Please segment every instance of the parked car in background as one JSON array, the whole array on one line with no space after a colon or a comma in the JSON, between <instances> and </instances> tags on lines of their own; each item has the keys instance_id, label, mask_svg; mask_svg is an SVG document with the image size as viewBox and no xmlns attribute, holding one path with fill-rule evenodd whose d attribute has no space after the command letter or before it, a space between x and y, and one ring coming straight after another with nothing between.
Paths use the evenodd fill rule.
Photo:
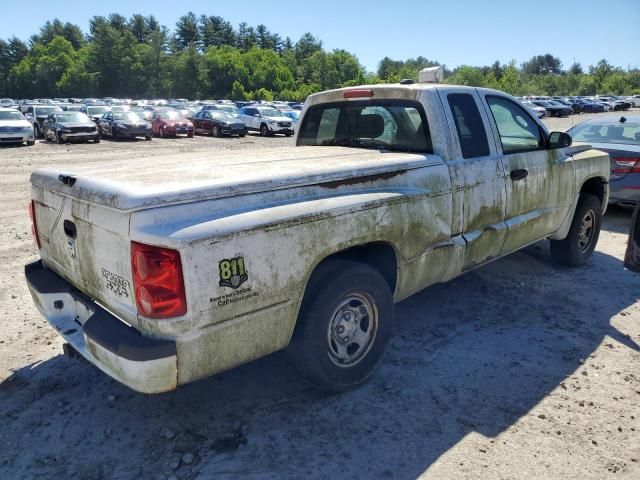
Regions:
<instances>
[{"instance_id":1,"label":"parked car in background","mask_svg":"<svg viewBox=\"0 0 640 480\"><path fill-rule=\"evenodd\" d=\"M634 95L626 98L630 103L632 103L634 107L640 107L640 95Z\"/></svg>"},{"instance_id":2,"label":"parked car in background","mask_svg":"<svg viewBox=\"0 0 640 480\"><path fill-rule=\"evenodd\" d=\"M55 141L60 144L71 141L87 141L91 140L95 143L100 143L100 138L96 124L84 113L72 111L68 112L61 112L50 114L43 124L43 134L46 141Z\"/></svg>"},{"instance_id":3,"label":"parked car in background","mask_svg":"<svg viewBox=\"0 0 640 480\"><path fill-rule=\"evenodd\" d=\"M576 99L576 103L578 103L584 113L596 113L603 112L607 111L605 105L586 99Z\"/></svg>"},{"instance_id":4,"label":"parked car in background","mask_svg":"<svg viewBox=\"0 0 640 480\"><path fill-rule=\"evenodd\" d=\"M295 130L297 124L299 120L301 112L296 110L290 109L292 110L284 111L283 110L282 114L290 119L291 119L292 124L292 128Z\"/></svg>"},{"instance_id":5,"label":"parked car in background","mask_svg":"<svg viewBox=\"0 0 640 480\"><path fill-rule=\"evenodd\" d=\"M572 108L567 106L556 103L550 100L532 100L532 104L545 108L547 115L551 117L555 116L558 117L570 115L573 111Z\"/></svg>"},{"instance_id":6,"label":"parked car in background","mask_svg":"<svg viewBox=\"0 0 640 480\"><path fill-rule=\"evenodd\" d=\"M195 114L193 121L195 133L208 134L215 137L238 135L240 137L244 137L247 132L246 125L237 118L222 110L203 110Z\"/></svg>"},{"instance_id":7,"label":"parked car in background","mask_svg":"<svg viewBox=\"0 0 640 480\"><path fill-rule=\"evenodd\" d=\"M80 111L88 116L93 122L97 124L102 116L109 111L111 111L111 108L105 105L83 105Z\"/></svg>"},{"instance_id":8,"label":"parked car in background","mask_svg":"<svg viewBox=\"0 0 640 480\"><path fill-rule=\"evenodd\" d=\"M34 145L35 141L34 129L32 124L17 110L13 108L0 107L0 144L8 143L19 144L25 143L30 146Z\"/></svg>"},{"instance_id":9,"label":"parked car in background","mask_svg":"<svg viewBox=\"0 0 640 480\"><path fill-rule=\"evenodd\" d=\"M611 166L609 203L630 207L637 204L640 193L640 116L610 117L596 118L581 123L568 130L574 141L589 143L593 148L609 153Z\"/></svg>"},{"instance_id":10,"label":"parked car in background","mask_svg":"<svg viewBox=\"0 0 640 480\"><path fill-rule=\"evenodd\" d=\"M193 137L194 133L193 123L182 115L180 112L172 109L163 109L154 113L151 118L153 135L162 137L163 138L169 136L176 136L180 134L185 134L189 137Z\"/></svg>"},{"instance_id":11,"label":"parked car in background","mask_svg":"<svg viewBox=\"0 0 640 480\"><path fill-rule=\"evenodd\" d=\"M535 113L538 118L542 118L545 117L547 112L545 108L534 104L530 101L523 100L522 103L530 110Z\"/></svg>"},{"instance_id":12,"label":"parked car in background","mask_svg":"<svg viewBox=\"0 0 640 480\"><path fill-rule=\"evenodd\" d=\"M282 113L271 107L255 105L254 106L244 107L240 111L239 119L244 122L248 130L259 131L261 135L265 137L280 133L288 137L292 135L293 131L291 119L282 115Z\"/></svg>"},{"instance_id":13,"label":"parked car in background","mask_svg":"<svg viewBox=\"0 0 640 480\"><path fill-rule=\"evenodd\" d=\"M218 110L223 111L229 114L234 117L238 117L240 114L240 109L233 104L224 103L226 104L221 104L217 105L218 109Z\"/></svg>"},{"instance_id":14,"label":"parked car in background","mask_svg":"<svg viewBox=\"0 0 640 480\"><path fill-rule=\"evenodd\" d=\"M17 104L16 103L13 99L7 98L3 98L1 99L0 100L0 107L3 108L15 108Z\"/></svg>"},{"instance_id":15,"label":"parked car in background","mask_svg":"<svg viewBox=\"0 0 640 480\"><path fill-rule=\"evenodd\" d=\"M150 123L135 113L131 112L115 112L109 111L102 116L98 124L98 128L100 135L107 136L114 138L130 138L143 137L149 141L152 139L152 127Z\"/></svg>"},{"instance_id":16,"label":"parked car in background","mask_svg":"<svg viewBox=\"0 0 640 480\"><path fill-rule=\"evenodd\" d=\"M25 117L33 126L36 138L41 138L43 131L43 125L48 116L55 113L64 111L60 107L52 105L37 104L35 105L29 105L26 110Z\"/></svg>"}]
</instances>

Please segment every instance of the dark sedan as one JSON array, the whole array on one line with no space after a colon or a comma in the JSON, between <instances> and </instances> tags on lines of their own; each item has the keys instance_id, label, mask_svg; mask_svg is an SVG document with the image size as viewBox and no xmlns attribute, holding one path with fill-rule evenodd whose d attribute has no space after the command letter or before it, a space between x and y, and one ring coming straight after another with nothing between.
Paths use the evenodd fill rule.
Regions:
<instances>
[{"instance_id":1,"label":"dark sedan","mask_svg":"<svg viewBox=\"0 0 640 480\"><path fill-rule=\"evenodd\" d=\"M199 112L193 117L193 121L195 129L195 134L199 133L208 134L216 137L220 137L224 135L231 136L237 135L243 138L247 132L245 124L233 116L221 110L204 110Z\"/></svg>"},{"instance_id":2,"label":"dark sedan","mask_svg":"<svg viewBox=\"0 0 640 480\"><path fill-rule=\"evenodd\" d=\"M43 133L46 141L57 141L59 144L72 141L85 141L92 140L96 143L99 143L100 139L97 128L93 121L85 114L80 112L68 111L70 112L55 113L50 115L43 124Z\"/></svg>"},{"instance_id":3,"label":"dark sedan","mask_svg":"<svg viewBox=\"0 0 640 480\"><path fill-rule=\"evenodd\" d=\"M609 153L611 162L610 193L609 203L630 207L637 205L640 192L640 116L614 117L596 118L583 122L568 130L574 142L584 142L589 144L594 148Z\"/></svg>"},{"instance_id":4,"label":"dark sedan","mask_svg":"<svg viewBox=\"0 0 640 480\"><path fill-rule=\"evenodd\" d=\"M547 111L547 115L551 117L554 116L559 117L569 115L574 112L571 107L560 104L553 101L545 100L535 100L531 103L543 107Z\"/></svg>"},{"instance_id":5,"label":"dark sedan","mask_svg":"<svg viewBox=\"0 0 640 480\"><path fill-rule=\"evenodd\" d=\"M589 113L597 113L605 111L605 106L599 103L596 103L589 100L581 99L577 99L576 102L580 105L582 112Z\"/></svg>"},{"instance_id":6,"label":"dark sedan","mask_svg":"<svg viewBox=\"0 0 640 480\"><path fill-rule=\"evenodd\" d=\"M152 139L152 131L151 124L135 113L131 112L115 112L109 111L103 115L98 124L98 130L102 136L110 136L113 138L128 138L143 137L149 141Z\"/></svg>"}]
</instances>

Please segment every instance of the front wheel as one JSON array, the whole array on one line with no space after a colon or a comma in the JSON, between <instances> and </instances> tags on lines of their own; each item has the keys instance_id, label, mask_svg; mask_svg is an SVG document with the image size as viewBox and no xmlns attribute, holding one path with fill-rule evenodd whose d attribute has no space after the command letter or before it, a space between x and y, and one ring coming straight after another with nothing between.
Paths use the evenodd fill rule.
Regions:
<instances>
[{"instance_id":1,"label":"front wheel","mask_svg":"<svg viewBox=\"0 0 640 480\"><path fill-rule=\"evenodd\" d=\"M295 367L313 384L324 391L337 392L353 388L365 382L375 369L392 334L394 311L392 295L388 284L379 272L366 264L345 260L329 260L317 268L310 280L304 296L295 331L287 352Z\"/></svg>"},{"instance_id":2,"label":"front wheel","mask_svg":"<svg viewBox=\"0 0 640 480\"><path fill-rule=\"evenodd\" d=\"M269 130L266 124L262 124L260 127L260 132L261 136L266 137L269 135Z\"/></svg>"},{"instance_id":3,"label":"front wheel","mask_svg":"<svg viewBox=\"0 0 640 480\"><path fill-rule=\"evenodd\" d=\"M219 126L215 125L217 126L213 126L211 133L213 137L221 137L221 131L219 127Z\"/></svg>"},{"instance_id":4,"label":"front wheel","mask_svg":"<svg viewBox=\"0 0 640 480\"><path fill-rule=\"evenodd\" d=\"M602 217L602 206L596 195L585 193L581 193L572 223L566 238L562 240L551 240L550 244L551 254L554 260L559 264L574 267L584 265L595 249L598 240L601 227Z\"/></svg>"}]
</instances>

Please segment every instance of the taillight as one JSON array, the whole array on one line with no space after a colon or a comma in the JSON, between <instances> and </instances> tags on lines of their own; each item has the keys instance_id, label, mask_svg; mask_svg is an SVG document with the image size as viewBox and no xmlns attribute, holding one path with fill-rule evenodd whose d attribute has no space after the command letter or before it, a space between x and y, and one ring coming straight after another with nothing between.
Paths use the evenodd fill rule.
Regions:
<instances>
[{"instance_id":1,"label":"taillight","mask_svg":"<svg viewBox=\"0 0 640 480\"><path fill-rule=\"evenodd\" d=\"M183 276L179 251L171 249L131 242L131 259L135 297L138 311L143 316L157 319L182 316L187 312Z\"/></svg>"},{"instance_id":2,"label":"taillight","mask_svg":"<svg viewBox=\"0 0 640 480\"><path fill-rule=\"evenodd\" d=\"M612 173L617 174L640 173L640 159L632 157L611 157L612 165Z\"/></svg>"},{"instance_id":3,"label":"taillight","mask_svg":"<svg viewBox=\"0 0 640 480\"><path fill-rule=\"evenodd\" d=\"M32 199L28 205L28 211L31 222L31 229L35 244L40 251L41 245L38 232L35 209L35 201Z\"/></svg>"},{"instance_id":4,"label":"taillight","mask_svg":"<svg viewBox=\"0 0 640 480\"><path fill-rule=\"evenodd\" d=\"M343 98L361 98L372 97L374 96L374 92L372 90L368 89L355 89L351 90L348 90L343 93Z\"/></svg>"}]
</instances>

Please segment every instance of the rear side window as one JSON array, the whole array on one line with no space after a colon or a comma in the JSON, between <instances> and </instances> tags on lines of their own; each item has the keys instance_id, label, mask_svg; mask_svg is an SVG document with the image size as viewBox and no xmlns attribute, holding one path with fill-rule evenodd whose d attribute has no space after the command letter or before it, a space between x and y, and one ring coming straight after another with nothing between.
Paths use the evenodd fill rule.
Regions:
<instances>
[{"instance_id":1,"label":"rear side window","mask_svg":"<svg viewBox=\"0 0 640 480\"><path fill-rule=\"evenodd\" d=\"M520 106L505 98L494 96L487 96L486 98L497 126L504 154L508 154L536 150L540 149L544 147L544 142L542 134L538 125L528 113Z\"/></svg>"},{"instance_id":2,"label":"rear side window","mask_svg":"<svg viewBox=\"0 0 640 480\"><path fill-rule=\"evenodd\" d=\"M365 101L349 101L318 105L310 108L304 117L298 138L298 145L337 146L411 152L432 153L432 147L428 125L422 106L418 102L399 100L367 100Z\"/></svg>"},{"instance_id":3,"label":"rear side window","mask_svg":"<svg viewBox=\"0 0 640 480\"><path fill-rule=\"evenodd\" d=\"M463 158L470 158L488 156L490 152L485 128L476 103L472 95L466 94L449 94L447 97L450 108L452 112L462 152Z\"/></svg>"}]
</instances>

